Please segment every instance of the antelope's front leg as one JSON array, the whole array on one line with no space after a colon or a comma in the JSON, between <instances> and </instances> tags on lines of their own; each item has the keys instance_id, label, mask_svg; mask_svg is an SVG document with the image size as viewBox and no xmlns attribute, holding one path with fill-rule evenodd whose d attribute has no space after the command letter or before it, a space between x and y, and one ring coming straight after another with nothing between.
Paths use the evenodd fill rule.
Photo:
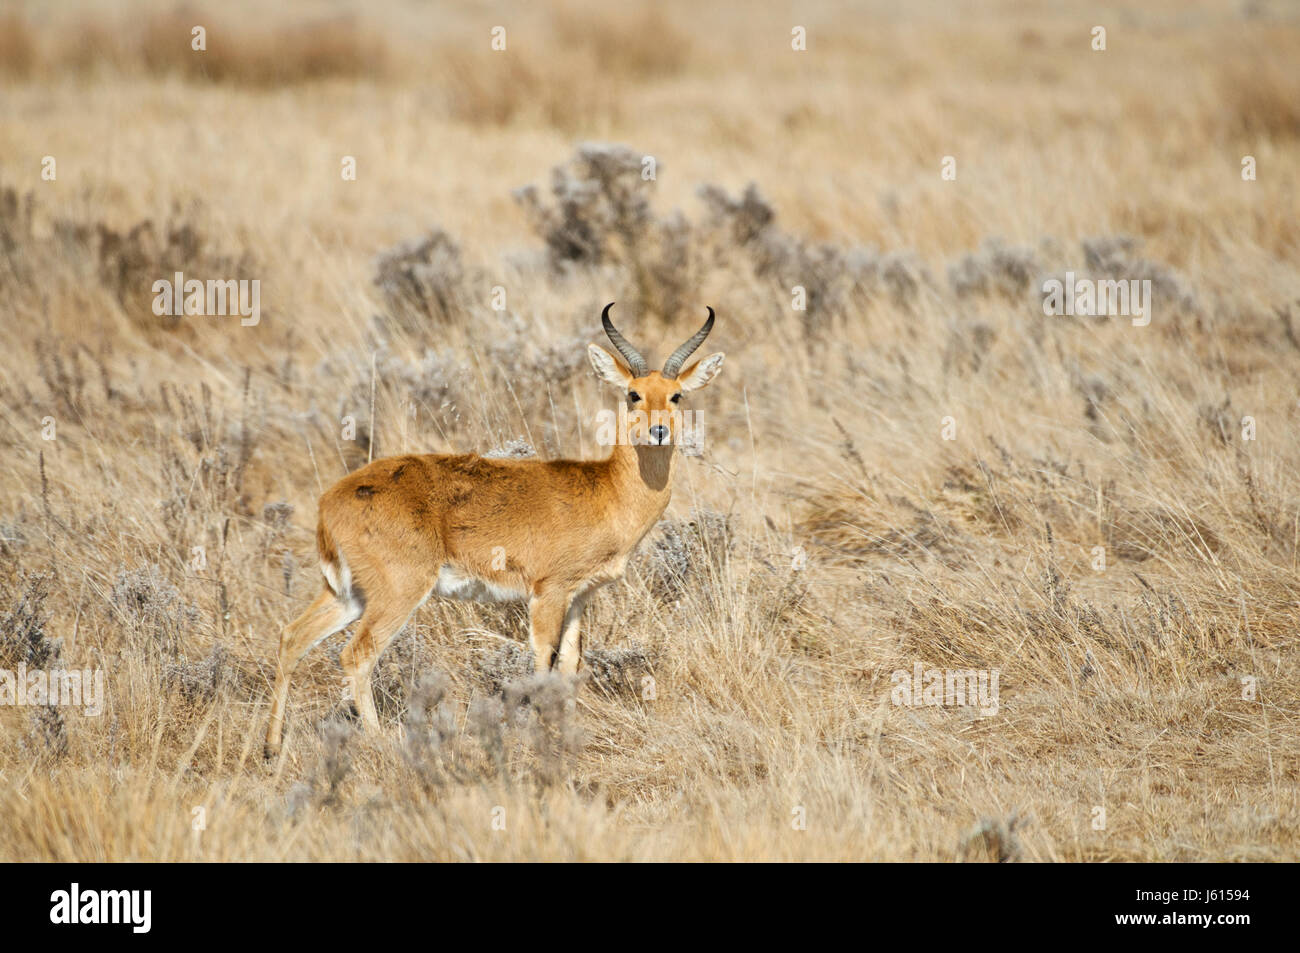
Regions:
<instances>
[{"instance_id":1,"label":"antelope's front leg","mask_svg":"<svg viewBox=\"0 0 1300 953\"><path fill-rule=\"evenodd\" d=\"M572 598L563 620L559 650L556 667L561 674L568 675L576 674L580 666L582 641L581 636L581 617L587 600L583 595Z\"/></svg>"},{"instance_id":2,"label":"antelope's front leg","mask_svg":"<svg viewBox=\"0 0 1300 953\"><path fill-rule=\"evenodd\" d=\"M569 600L566 592L553 590L540 592L532 597L529 603L530 623L530 642L535 658L535 672L542 673L550 671L559 647Z\"/></svg>"}]
</instances>

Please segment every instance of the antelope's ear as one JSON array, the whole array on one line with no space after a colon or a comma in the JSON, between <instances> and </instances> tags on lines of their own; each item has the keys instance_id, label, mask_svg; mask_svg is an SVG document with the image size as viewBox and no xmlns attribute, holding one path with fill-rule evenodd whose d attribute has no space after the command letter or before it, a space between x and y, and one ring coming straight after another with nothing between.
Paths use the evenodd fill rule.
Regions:
<instances>
[{"instance_id":1,"label":"antelope's ear","mask_svg":"<svg viewBox=\"0 0 1300 953\"><path fill-rule=\"evenodd\" d=\"M590 361L598 376L610 384L625 389L634 378L631 373L608 352L596 344L588 344L588 353Z\"/></svg>"},{"instance_id":2,"label":"antelope's ear","mask_svg":"<svg viewBox=\"0 0 1300 953\"><path fill-rule=\"evenodd\" d=\"M720 371L725 356L723 352L716 352L696 362L679 374L678 381L684 391L693 391L705 387Z\"/></svg>"}]
</instances>

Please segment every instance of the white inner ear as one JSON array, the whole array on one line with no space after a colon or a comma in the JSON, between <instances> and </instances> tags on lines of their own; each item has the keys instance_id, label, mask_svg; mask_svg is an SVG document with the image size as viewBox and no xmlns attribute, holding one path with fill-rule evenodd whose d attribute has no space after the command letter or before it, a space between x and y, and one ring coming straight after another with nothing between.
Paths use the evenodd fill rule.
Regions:
<instances>
[{"instance_id":1,"label":"white inner ear","mask_svg":"<svg viewBox=\"0 0 1300 953\"><path fill-rule=\"evenodd\" d=\"M720 371L725 356L723 352L716 352L702 359L689 369L688 373L678 379L683 391L690 391L697 390L707 385Z\"/></svg>"},{"instance_id":2,"label":"white inner ear","mask_svg":"<svg viewBox=\"0 0 1300 953\"><path fill-rule=\"evenodd\" d=\"M588 347L589 359L598 376L607 382L616 386L623 387L632 379L631 374L620 365L614 357L602 348L590 343Z\"/></svg>"}]
</instances>

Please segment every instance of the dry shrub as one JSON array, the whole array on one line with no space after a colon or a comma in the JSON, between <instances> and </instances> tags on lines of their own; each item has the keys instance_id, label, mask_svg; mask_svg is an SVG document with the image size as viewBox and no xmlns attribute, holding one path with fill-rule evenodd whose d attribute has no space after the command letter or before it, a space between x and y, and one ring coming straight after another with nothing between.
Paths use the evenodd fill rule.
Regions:
<instances>
[{"instance_id":1,"label":"dry shrub","mask_svg":"<svg viewBox=\"0 0 1300 953\"><path fill-rule=\"evenodd\" d=\"M471 655L471 659L477 686L489 695L501 695L506 685L527 677L533 672L533 654L524 646L514 641L502 641L492 649L476 648Z\"/></svg>"},{"instance_id":2,"label":"dry shrub","mask_svg":"<svg viewBox=\"0 0 1300 953\"><path fill-rule=\"evenodd\" d=\"M653 208L654 180L643 177L643 153L620 144L584 143L569 161L553 169L548 196L531 184L513 193L545 249L545 280L560 287L577 273L614 270L623 288L617 295L626 311L667 323L699 319L699 282L711 270L784 290L797 283L807 290L806 308L800 315L806 332L826 332L834 321L851 320L858 305L880 296L901 307L912 307L923 287L936 287L924 265L909 253L880 254L870 248L811 242L777 228L775 211L752 184L735 200L717 187L705 185L698 191L706 214L696 223L677 210L661 216ZM401 244L378 257L374 280L397 327L406 332L426 332L428 325L461 322L471 311L467 289L483 284L484 269L466 265L456 239L437 227L423 238ZM509 364L533 336L508 314L493 319L501 325L487 341L494 357ZM1020 281L1028 267L1015 252L991 246L995 269ZM558 384L568 377L546 362L544 379ZM563 352L579 354L565 341L558 345Z\"/></svg>"},{"instance_id":3,"label":"dry shrub","mask_svg":"<svg viewBox=\"0 0 1300 953\"><path fill-rule=\"evenodd\" d=\"M1085 240L1081 243L1086 266L1092 278L1114 280L1150 280L1152 284L1152 297L1164 308L1172 307L1180 311L1195 314L1201 310L1196 294L1185 277L1169 266L1143 257L1139 254L1142 242L1132 236L1104 236Z\"/></svg>"},{"instance_id":4,"label":"dry shrub","mask_svg":"<svg viewBox=\"0 0 1300 953\"><path fill-rule=\"evenodd\" d=\"M61 233L71 254L85 253L97 262L103 283L115 294L127 315L139 323L173 329L182 323L181 316L154 315L152 283L159 279L169 280L177 272L185 272L187 278L226 280L252 279L256 273L254 263L246 251L233 256L211 250L206 239L197 227L185 222L167 223L158 228L146 220L123 232L98 224L92 236L79 228L66 229Z\"/></svg>"},{"instance_id":5,"label":"dry shrub","mask_svg":"<svg viewBox=\"0 0 1300 953\"><path fill-rule=\"evenodd\" d=\"M584 734L577 713L577 693L584 680L582 676L564 676L554 672L533 674L505 685L502 692L506 721L529 750L532 777L538 786L545 787L559 783L569 775L577 754L582 749Z\"/></svg>"},{"instance_id":6,"label":"dry shrub","mask_svg":"<svg viewBox=\"0 0 1300 953\"><path fill-rule=\"evenodd\" d=\"M410 689L411 704L404 721L403 755L424 792L445 800L458 789L477 787L489 781L501 781L510 786L524 782L541 790L567 780L584 737L576 715L576 697L582 679L552 673L534 674L527 672L505 682L489 696L476 698L459 720L449 681L441 672L429 670L422 673Z\"/></svg>"},{"instance_id":7,"label":"dry shrub","mask_svg":"<svg viewBox=\"0 0 1300 953\"><path fill-rule=\"evenodd\" d=\"M193 328L183 315L154 314L154 281L172 282L176 271L203 281L251 279L257 275L257 265L248 250L230 254L214 248L199 224L179 218L156 224L149 218L123 229L95 219L55 216L49 224L49 235L38 235L32 226L38 210L32 193L22 196L10 188L0 188L0 254L0 275L7 273L13 279L12 288L28 297L43 299L49 295L51 286L66 283L87 291L92 289L111 296L131 323L150 333L193 334Z\"/></svg>"},{"instance_id":8,"label":"dry shrub","mask_svg":"<svg viewBox=\"0 0 1300 953\"><path fill-rule=\"evenodd\" d=\"M638 643L625 646L587 649L583 653L582 660L594 686L610 694L622 694L638 698L642 693L641 678L652 671L652 660L649 651Z\"/></svg>"},{"instance_id":9,"label":"dry shrub","mask_svg":"<svg viewBox=\"0 0 1300 953\"><path fill-rule=\"evenodd\" d=\"M934 286L933 280L917 257L904 253L882 254L873 248L812 241L780 230L775 223L776 213L753 183L736 199L714 185L700 186L699 194L709 213L706 222L725 253L734 247L748 263L754 277L786 294L796 285L805 289L805 308L800 314L807 334L823 333L829 329L833 319L847 317L876 295L886 294L896 307L911 307L923 285Z\"/></svg>"},{"instance_id":10,"label":"dry shrub","mask_svg":"<svg viewBox=\"0 0 1300 953\"><path fill-rule=\"evenodd\" d=\"M335 807L340 804L343 785L353 765L352 744L357 730L349 724L336 720L329 720L321 724L322 755L313 785L318 794L319 801L323 806Z\"/></svg>"},{"instance_id":11,"label":"dry shrub","mask_svg":"<svg viewBox=\"0 0 1300 953\"><path fill-rule=\"evenodd\" d=\"M229 666L229 651L220 642L214 643L208 655L199 661L169 660L164 661L163 676L164 685L190 704L200 705L211 702L216 698Z\"/></svg>"},{"instance_id":12,"label":"dry shrub","mask_svg":"<svg viewBox=\"0 0 1300 953\"><path fill-rule=\"evenodd\" d=\"M730 556L734 538L730 519L726 514L705 510L694 513L687 519L667 519L660 522L657 535L640 561L640 570L649 589L655 597L665 603L674 603L692 590L707 591L714 587Z\"/></svg>"},{"instance_id":13,"label":"dry shrub","mask_svg":"<svg viewBox=\"0 0 1300 953\"><path fill-rule=\"evenodd\" d=\"M56 763L67 758L70 752L70 743L65 715L59 707L51 705L35 705L28 719L28 731L19 743L43 769L49 770Z\"/></svg>"},{"instance_id":14,"label":"dry shrub","mask_svg":"<svg viewBox=\"0 0 1300 953\"><path fill-rule=\"evenodd\" d=\"M7 585L0 587L0 599L9 606L0 618L0 668L12 669L23 663L33 668L41 668L60 654L59 640L51 640L45 632L51 617L46 604L53 579L52 574L37 572L28 574L12 589Z\"/></svg>"},{"instance_id":15,"label":"dry shrub","mask_svg":"<svg viewBox=\"0 0 1300 953\"><path fill-rule=\"evenodd\" d=\"M377 362L399 392L436 412L455 405L465 386L486 373L520 391L561 387L585 369L586 332L547 340L537 334L536 324L509 310L480 317L478 292L493 271L466 259L456 238L436 226L421 238L404 242L376 256L373 281L382 296L385 312L376 320ZM696 227L679 212L658 216L652 206L653 181L642 179L642 154L622 145L591 143L580 146L572 160L554 169L549 200L533 185L514 192L545 248L541 255L516 256L510 263L526 281L538 282L561 294L577 275L599 274L604 282L613 277L625 291L617 292L622 308L640 318L699 320L698 282L719 238L725 243L729 227ZM392 331L415 338L427 337L433 329L455 325L465 330L490 359L471 367L463 353L426 349L420 361L388 351ZM359 375L343 406L367 402L369 374ZM554 421L540 414L535 422L552 430ZM741 274L750 266L741 259Z\"/></svg>"},{"instance_id":16,"label":"dry shrub","mask_svg":"<svg viewBox=\"0 0 1300 953\"><path fill-rule=\"evenodd\" d=\"M119 573L112 588L111 599L127 623L133 641L142 636L145 650L173 656L178 653L191 625L199 619L200 612L196 606L185 602L179 589L168 581L157 565L150 563L135 569Z\"/></svg>"},{"instance_id":17,"label":"dry shrub","mask_svg":"<svg viewBox=\"0 0 1300 953\"><path fill-rule=\"evenodd\" d=\"M1032 287L1041 267L1032 249L1007 245L1000 239L990 238L985 240L978 252L965 255L948 269L949 284L954 294L959 298L977 294L997 293L1014 300L1022 300Z\"/></svg>"},{"instance_id":18,"label":"dry shrub","mask_svg":"<svg viewBox=\"0 0 1300 953\"><path fill-rule=\"evenodd\" d=\"M627 309L668 322L684 314L697 312L696 290L701 271L700 251L692 225L678 212L658 217L650 206L655 181L643 177L643 154L621 144L585 143L570 161L553 169L549 203L534 185L517 190L515 196L544 245L552 278L561 279L575 269L615 266L623 270L632 297L623 296Z\"/></svg>"},{"instance_id":19,"label":"dry shrub","mask_svg":"<svg viewBox=\"0 0 1300 953\"><path fill-rule=\"evenodd\" d=\"M466 306L466 274L460 247L444 230L434 228L422 239L404 242L377 257L373 282L380 291L390 313L403 329L427 332L431 326L450 323L460 318Z\"/></svg>"},{"instance_id":20,"label":"dry shrub","mask_svg":"<svg viewBox=\"0 0 1300 953\"><path fill-rule=\"evenodd\" d=\"M958 849L958 861L963 862L980 862L1003 863L1022 860L1022 846L1020 842L1019 832L1025 825L1025 819L1013 811L1007 818L984 818L965 836Z\"/></svg>"},{"instance_id":21,"label":"dry shrub","mask_svg":"<svg viewBox=\"0 0 1300 953\"><path fill-rule=\"evenodd\" d=\"M518 189L516 197L545 246L552 269L561 274L568 266L598 266L609 261L625 264L631 262L654 222L649 196L654 184L642 178L642 156L626 146L597 143L582 144L569 162L552 170L551 204L544 203L535 185Z\"/></svg>"}]
</instances>

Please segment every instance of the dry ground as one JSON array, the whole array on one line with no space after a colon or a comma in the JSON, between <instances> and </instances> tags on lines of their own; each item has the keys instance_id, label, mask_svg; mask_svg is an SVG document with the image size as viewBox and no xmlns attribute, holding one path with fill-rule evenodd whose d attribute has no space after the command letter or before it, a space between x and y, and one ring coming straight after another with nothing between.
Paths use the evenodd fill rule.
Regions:
<instances>
[{"instance_id":1,"label":"dry ground","mask_svg":"<svg viewBox=\"0 0 1300 953\"><path fill-rule=\"evenodd\" d=\"M195 10L152 4L8 3L0 21L0 666L91 667L105 672L105 712L0 706L0 860L760 859L1295 860L1300 854L1297 541L1300 537L1300 17L1287 2L1084 4L852 4L656 4L651 13L609 4L370 5L355 19L306 2L278 12L244 0ZM670 518L645 542L629 577L588 609L588 680L577 690L526 681L519 610L428 603L380 664L382 737L355 733L340 695L337 637L306 660L294 685L284 757L268 766L259 757L276 635L320 585L313 552L316 495L371 453L534 448L543 455L595 455L594 414L612 403L584 364L603 302L617 299L625 332L659 357L715 306L725 372L696 402L708 427L702 454L685 460ZM1154 281L1154 320L1043 316L1041 280L1064 272ZM261 281L261 319L154 316L150 286L174 273ZM999 711L891 704L891 673L925 667L999 671ZM192 25L207 26L208 51L188 48ZM488 48L494 25L507 27L507 51ZM808 28L807 51L791 50L792 26ZM1107 50L1090 49L1093 26L1107 27Z\"/></svg>"}]
</instances>

